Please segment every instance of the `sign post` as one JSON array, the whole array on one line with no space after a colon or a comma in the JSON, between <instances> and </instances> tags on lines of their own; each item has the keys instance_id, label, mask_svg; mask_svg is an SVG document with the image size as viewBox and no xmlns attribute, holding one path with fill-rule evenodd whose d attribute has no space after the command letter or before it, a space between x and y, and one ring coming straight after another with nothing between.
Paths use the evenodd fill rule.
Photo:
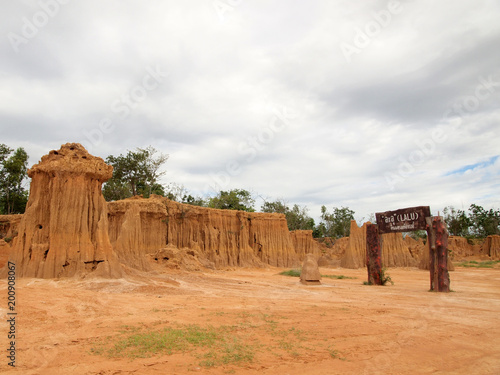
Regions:
<instances>
[{"instance_id":1,"label":"sign post","mask_svg":"<svg viewBox=\"0 0 500 375\"><path fill-rule=\"evenodd\" d=\"M426 230L427 228L426 217L431 217L429 205L416 207L406 208L393 211L389 211L381 213L376 213L376 219L380 234L398 232L406 232L420 230Z\"/></svg>"},{"instance_id":2,"label":"sign post","mask_svg":"<svg viewBox=\"0 0 500 375\"><path fill-rule=\"evenodd\" d=\"M426 230L428 235L430 267L430 291L449 292L450 281L447 266L447 247L448 233L444 222L440 216L432 218L429 206L418 206L380 213L375 213L379 234L398 232L406 232L420 230ZM372 240L368 240L368 231L371 226L367 226L367 264L370 283L370 266L375 262L370 259L370 255L374 250Z\"/></svg>"},{"instance_id":3,"label":"sign post","mask_svg":"<svg viewBox=\"0 0 500 375\"><path fill-rule=\"evenodd\" d=\"M368 275L368 284L372 285L383 285L382 276L381 250L378 227L374 224L369 224L366 229L367 255L367 260L366 260Z\"/></svg>"},{"instance_id":4,"label":"sign post","mask_svg":"<svg viewBox=\"0 0 500 375\"><path fill-rule=\"evenodd\" d=\"M445 224L440 216L431 218L427 218L427 228L429 248L430 291L446 292L450 292L450 282L448 270L448 257L447 251L448 233Z\"/></svg>"}]
</instances>

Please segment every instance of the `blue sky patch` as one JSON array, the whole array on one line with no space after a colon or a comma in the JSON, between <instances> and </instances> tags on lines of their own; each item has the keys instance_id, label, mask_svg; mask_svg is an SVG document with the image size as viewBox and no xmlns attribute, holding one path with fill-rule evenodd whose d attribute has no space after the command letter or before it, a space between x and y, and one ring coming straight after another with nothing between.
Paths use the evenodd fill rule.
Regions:
<instances>
[{"instance_id":1,"label":"blue sky patch","mask_svg":"<svg viewBox=\"0 0 500 375\"><path fill-rule=\"evenodd\" d=\"M466 171L476 169L476 168L480 169L485 168L495 163L497 159L498 159L500 155L497 155L490 158L486 161L464 166L462 167L447 173L444 175L447 176L457 174L464 174Z\"/></svg>"}]
</instances>

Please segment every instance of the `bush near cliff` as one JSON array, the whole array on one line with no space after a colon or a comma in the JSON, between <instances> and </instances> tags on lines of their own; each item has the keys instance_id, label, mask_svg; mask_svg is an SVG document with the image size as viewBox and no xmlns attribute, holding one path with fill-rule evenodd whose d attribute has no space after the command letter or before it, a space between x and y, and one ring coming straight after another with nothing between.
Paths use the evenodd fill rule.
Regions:
<instances>
[{"instance_id":1,"label":"bush near cliff","mask_svg":"<svg viewBox=\"0 0 500 375\"><path fill-rule=\"evenodd\" d=\"M28 161L28 155L22 147L16 149L15 151L4 144L0 144L0 214L15 214L24 212L28 198L28 191L24 188L23 184L27 177Z\"/></svg>"}]
</instances>

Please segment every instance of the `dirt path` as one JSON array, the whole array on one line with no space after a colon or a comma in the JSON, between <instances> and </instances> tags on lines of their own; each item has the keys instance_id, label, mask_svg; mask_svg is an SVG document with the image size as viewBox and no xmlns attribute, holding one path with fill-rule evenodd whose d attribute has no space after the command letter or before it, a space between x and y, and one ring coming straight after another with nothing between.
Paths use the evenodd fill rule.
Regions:
<instances>
[{"instance_id":1,"label":"dirt path","mask_svg":"<svg viewBox=\"0 0 500 375\"><path fill-rule=\"evenodd\" d=\"M459 269L451 273L452 294L429 293L429 272L415 269L389 269L395 285L382 287L364 285L366 270L321 269L321 273L350 276L356 279L336 279L324 278L322 286L302 286L297 278L278 275L280 269L270 268L190 273L177 271L145 278L133 277L126 280L49 280L27 279L17 280L16 355L16 369L8 368L5 354L0 357L0 373L46 374L189 374L195 372L209 374L500 374L500 269ZM165 329L177 329L183 332L194 325L207 334L224 332L226 341L223 352L204 347L186 347L169 355L163 352L136 359L131 352L122 352L123 357L109 356L116 343L136 333L159 332ZM7 353L7 283L3 279L0 283L0 293L3 297L1 331L2 353Z\"/></svg>"}]
</instances>

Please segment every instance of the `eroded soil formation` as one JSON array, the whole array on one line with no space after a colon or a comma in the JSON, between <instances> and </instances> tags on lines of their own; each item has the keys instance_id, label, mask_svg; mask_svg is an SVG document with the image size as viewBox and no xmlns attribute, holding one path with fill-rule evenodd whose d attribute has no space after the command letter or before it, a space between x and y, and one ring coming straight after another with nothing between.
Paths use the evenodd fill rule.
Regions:
<instances>
[{"instance_id":1,"label":"eroded soil formation","mask_svg":"<svg viewBox=\"0 0 500 375\"><path fill-rule=\"evenodd\" d=\"M429 293L429 272L417 269L428 267L428 246L398 233L382 236L382 263L390 268L390 275L395 284L383 287L363 285L366 280L366 227L352 222L350 238L314 240L311 231L288 231L285 215L222 210L185 205L157 196L146 199L139 197L107 203L101 193L102 184L112 176L112 168L77 144L67 144L43 157L28 173L32 180L28 206L24 215L0 216L0 267L9 259L16 264L15 296L16 326L16 369L8 368L6 359L0 362L0 372L34 375L87 374L245 374L500 374L500 265L492 260L500 258L500 236L490 236L482 243L469 243L465 238L449 237L450 260L475 259L468 263L458 263L451 280L452 293ZM304 273L305 285L296 277L281 275L282 271L300 266L305 258L310 272ZM9 332L6 303L2 308L1 331ZM0 279L0 294L7 296L8 280ZM9 348L8 336L0 335L1 348ZM463 268L480 266L483 259L487 268Z\"/></svg>"},{"instance_id":2,"label":"eroded soil formation","mask_svg":"<svg viewBox=\"0 0 500 375\"><path fill-rule=\"evenodd\" d=\"M159 374L312 374L500 374L500 269L469 269L458 267L452 277L453 293L428 293L429 272L417 269L396 268L389 270L395 284L383 287L363 285L367 270L320 268L321 275L342 275L353 279L322 278L322 285L307 286L300 283L299 278L278 275L283 270L271 267L191 272L176 270L127 279L63 279L59 281L25 278L18 281L18 338L17 369L8 371L4 360L0 361L0 372L30 375ZM150 337L170 329L186 333L189 326L200 331L224 335L228 345L213 344L212 348L188 344L181 350L135 351L130 337ZM6 295L6 280L0 282L0 294ZM0 335L2 349L6 346L6 335ZM2 318L1 329L6 332L6 322Z\"/></svg>"},{"instance_id":3,"label":"eroded soil formation","mask_svg":"<svg viewBox=\"0 0 500 375\"><path fill-rule=\"evenodd\" d=\"M256 213L228 210L220 210L178 203L159 196L148 198L136 197L114 202L105 202L101 192L102 184L112 176L112 168L100 158L90 155L79 143L67 143L58 150L53 150L27 172L32 179L28 204L24 215L6 215L0 217L0 268L9 259L17 264L17 277L57 278L77 276L82 277L92 276L118 278L131 271L148 271L160 264L166 268L201 269L218 269L226 267L299 267L307 254L313 254L320 265L341 266L347 268L364 268L366 261L366 223L360 227L352 220L350 238L316 241L312 236L312 231L289 231L284 214ZM384 267L413 267L428 268L428 247L422 242L403 237L400 232L381 235L382 251L382 263ZM491 259L500 259L500 236L490 236L482 244L469 244L465 238L450 237L449 246L451 261L476 256Z\"/></svg>"}]
</instances>

